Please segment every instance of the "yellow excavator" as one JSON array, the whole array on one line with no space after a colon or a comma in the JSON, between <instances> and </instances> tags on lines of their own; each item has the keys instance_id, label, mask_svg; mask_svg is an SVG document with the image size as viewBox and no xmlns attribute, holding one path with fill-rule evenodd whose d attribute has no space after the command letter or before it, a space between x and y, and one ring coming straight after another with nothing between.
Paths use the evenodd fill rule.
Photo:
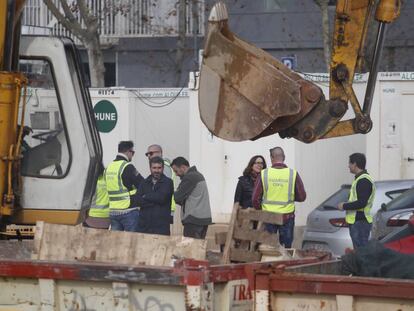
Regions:
<instances>
[{"instance_id":1,"label":"yellow excavator","mask_svg":"<svg viewBox=\"0 0 414 311\"><path fill-rule=\"evenodd\" d=\"M332 53L330 67L329 99L325 98L320 88L293 71L264 51L242 40L230 31L228 24L228 13L224 3L216 3L210 14L208 32L206 36L200 77L199 96L199 108L202 121L213 134L227 140L234 141L253 140L276 133L283 138L292 137L308 144L319 139L369 132L372 126L370 114L377 73L387 25L395 20L399 15L401 5L400 0L337 0L335 22L332 43ZM374 13L379 25L365 97L362 105L358 100L352 87L355 71L367 39L367 30L371 21L370 17ZM355 115L354 119L342 120L350 104Z\"/></svg>"},{"instance_id":2,"label":"yellow excavator","mask_svg":"<svg viewBox=\"0 0 414 311\"><path fill-rule=\"evenodd\" d=\"M78 223L91 203L98 172L98 165L102 158L102 150L100 138L97 131L89 93L84 83L78 53L72 41L68 39L48 36L21 36L21 17L25 0L0 0L0 196L0 231L6 234L32 235L31 228L23 225L32 225L41 220L53 223L74 224ZM47 102L41 103L37 100L31 100L30 109L26 106L29 99L45 98Z\"/></svg>"}]
</instances>

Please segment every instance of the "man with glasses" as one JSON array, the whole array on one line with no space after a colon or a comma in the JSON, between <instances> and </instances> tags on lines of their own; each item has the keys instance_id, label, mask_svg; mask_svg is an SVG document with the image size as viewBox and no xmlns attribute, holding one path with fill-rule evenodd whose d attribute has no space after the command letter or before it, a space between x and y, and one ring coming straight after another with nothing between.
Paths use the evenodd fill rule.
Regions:
<instances>
[{"instance_id":1,"label":"man with glasses","mask_svg":"<svg viewBox=\"0 0 414 311\"><path fill-rule=\"evenodd\" d=\"M118 153L114 161L109 164L105 172L105 176L109 199L109 206L111 226L111 230L118 231L127 231L138 232L138 221L139 213L136 192L143 179L131 162L135 152L134 149L134 145L132 141L121 141L118 146Z\"/></svg>"},{"instance_id":2,"label":"man with glasses","mask_svg":"<svg viewBox=\"0 0 414 311\"><path fill-rule=\"evenodd\" d=\"M283 225L264 224L267 232L274 233L279 233L279 240L280 244L287 248L291 248L294 237L295 202L303 202L306 198L306 194L302 180L296 170L287 167L284 162L285 156L283 149L280 147L275 147L270 150L270 154L272 166L261 171L261 176L256 181L254 189L252 203L254 208L261 209L265 211L283 214Z\"/></svg>"},{"instance_id":3,"label":"man with glasses","mask_svg":"<svg viewBox=\"0 0 414 311\"><path fill-rule=\"evenodd\" d=\"M169 160L163 157L163 151L161 146L157 144L153 144L148 147L146 152L145 155L150 160L155 157L159 157L163 158L164 163L164 170L163 172L165 176L173 180L174 189L175 189L177 184L176 181L176 176L174 172L171 167L171 164ZM174 216L176 208L176 204L173 197L171 204L171 217L170 222L172 225L174 218Z\"/></svg>"},{"instance_id":4,"label":"man with glasses","mask_svg":"<svg viewBox=\"0 0 414 311\"><path fill-rule=\"evenodd\" d=\"M149 160L155 157L159 157L163 158L164 164L164 174L167 177L172 179L174 173L171 168L170 162L168 159L164 159L163 156L163 151L161 146L157 144L153 144L148 147L146 152L145 155Z\"/></svg>"}]
</instances>

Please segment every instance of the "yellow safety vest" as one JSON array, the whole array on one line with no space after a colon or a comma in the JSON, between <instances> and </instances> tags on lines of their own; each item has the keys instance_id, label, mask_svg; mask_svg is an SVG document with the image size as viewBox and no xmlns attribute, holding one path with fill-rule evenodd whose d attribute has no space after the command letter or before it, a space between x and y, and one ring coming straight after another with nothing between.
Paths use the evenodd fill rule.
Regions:
<instances>
[{"instance_id":1,"label":"yellow safety vest","mask_svg":"<svg viewBox=\"0 0 414 311\"><path fill-rule=\"evenodd\" d=\"M294 212L295 208L294 200L295 194L295 185L297 173L295 169L285 168L278 169L272 168L268 168L261 171L261 175L263 188L262 209L266 211L285 214Z\"/></svg>"},{"instance_id":2,"label":"yellow safety vest","mask_svg":"<svg viewBox=\"0 0 414 311\"><path fill-rule=\"evenodd\" d=\"M174 188L175 189L176 184L175 186L176 180L175 182L176 177L175 173L171 167L170 162L168 160L164 159L164 167L167 167L171 172L171 178L173 182ZM176 203L174 199L174 197L172 197L171 202L171 211L172 213L175 212L176 208Z\"/></svg>"},{"instance_id":3,"label":"yellow safety vest","mask_svg":"<svg viewBox=\"0 0 414 311\"><path fill-rule=\"evenodd\" d=\"M93 217L102 218L108 218L109 216L109 199L104 174L102 174L102 175L98 177L97 186L96 184L95 201L94 203L91 207L89 211L89 216Z\"/></svg>"},{"instance_id":4,"label":"yellow safety vest","mask_svg":"<svg viewBox=\"0 0 414 311\"><path fill-rule=\"evenodd\" d=\"M110 209L120 210L130 208L130 197L136 193L136 189L129 191L123 183L122 180L122 174L127 165L130 165L131 163L124 160L120 160L118 161L114 161L109 164L105 172L106 183L109 199L109 205Z\"/></svg>"},{"instance_id":5,"label":"yellow safety vest","mask_svg":"<svg viewBox=\"0 0 414 311\"><path fill-rule=\"evenodd\" d=\"M375 196L376 189L372 178L369 174L365 173L364 173L354 180L351 186L348 202L353 202L358 200L356 188L356 186L359 180L365 178L369 180L372 184L372 191L366 206L360 209L356 210L352 210L346 211L346 217L345 219L347 224L354 224L355 222L356 216L356 212L359 211L363 211L365 215L366 219L368 223L372 223L373 219L370 212L372 207Z\"/></svg>"}]
</instances>

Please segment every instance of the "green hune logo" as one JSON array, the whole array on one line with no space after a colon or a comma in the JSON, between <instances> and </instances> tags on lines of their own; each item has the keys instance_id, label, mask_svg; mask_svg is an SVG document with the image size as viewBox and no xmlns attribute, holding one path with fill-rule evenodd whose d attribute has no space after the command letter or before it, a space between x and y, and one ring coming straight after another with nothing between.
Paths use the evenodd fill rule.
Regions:
<instances>
[{"instance_id":1,"label":"green hune logo","mask_svg":"<svg viewBox=\"0 0 414 311\"><path fill-rule=\"evenodd\" d=\"M97 122L97 127L99 132L107 133L113 130L115 127L117 123L118 117L117 111L115 107L110 101L106 100L101 100L94 106L94 110L95 118Z\"/></svg>"}]
</instances>

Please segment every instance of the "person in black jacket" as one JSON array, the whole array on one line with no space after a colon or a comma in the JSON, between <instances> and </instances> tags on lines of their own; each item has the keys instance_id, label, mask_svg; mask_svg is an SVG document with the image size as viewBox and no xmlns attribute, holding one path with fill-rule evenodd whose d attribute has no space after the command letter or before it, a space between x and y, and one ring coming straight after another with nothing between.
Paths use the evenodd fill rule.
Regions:
<instances>
[{"instance_id":1,"label":"person in black jacket","mask_svg":"<svg viewBox=\"0 0 414 311\"><path fill-rule=\"evenodd\" d=\"M170 220L171 200L174 192L173 181L163 174L164 166L164 160L160 157L154 157L149 160L151 174L141 183L137 193L137 197L140 208L140 215L138 221L138 232L145 233L165 235L170 235Z\"/></svg>"},{"instance_id":2,"label":"person in black jacket","mask_svg":"<svg viewBox=\"0 0 414 311\"><path fill-rule=\"evenodd\" d=\"M260 174L261 170L267 168L266 163L264 157L260 155L254 155L250 160L247 166L243 172L243 176L240 176L236 189L234 200L235 203L238 202L241 208L245 208L252 207L252 195L255 182L257 178L260 178Z\"/></svg>"}]
</instances>

